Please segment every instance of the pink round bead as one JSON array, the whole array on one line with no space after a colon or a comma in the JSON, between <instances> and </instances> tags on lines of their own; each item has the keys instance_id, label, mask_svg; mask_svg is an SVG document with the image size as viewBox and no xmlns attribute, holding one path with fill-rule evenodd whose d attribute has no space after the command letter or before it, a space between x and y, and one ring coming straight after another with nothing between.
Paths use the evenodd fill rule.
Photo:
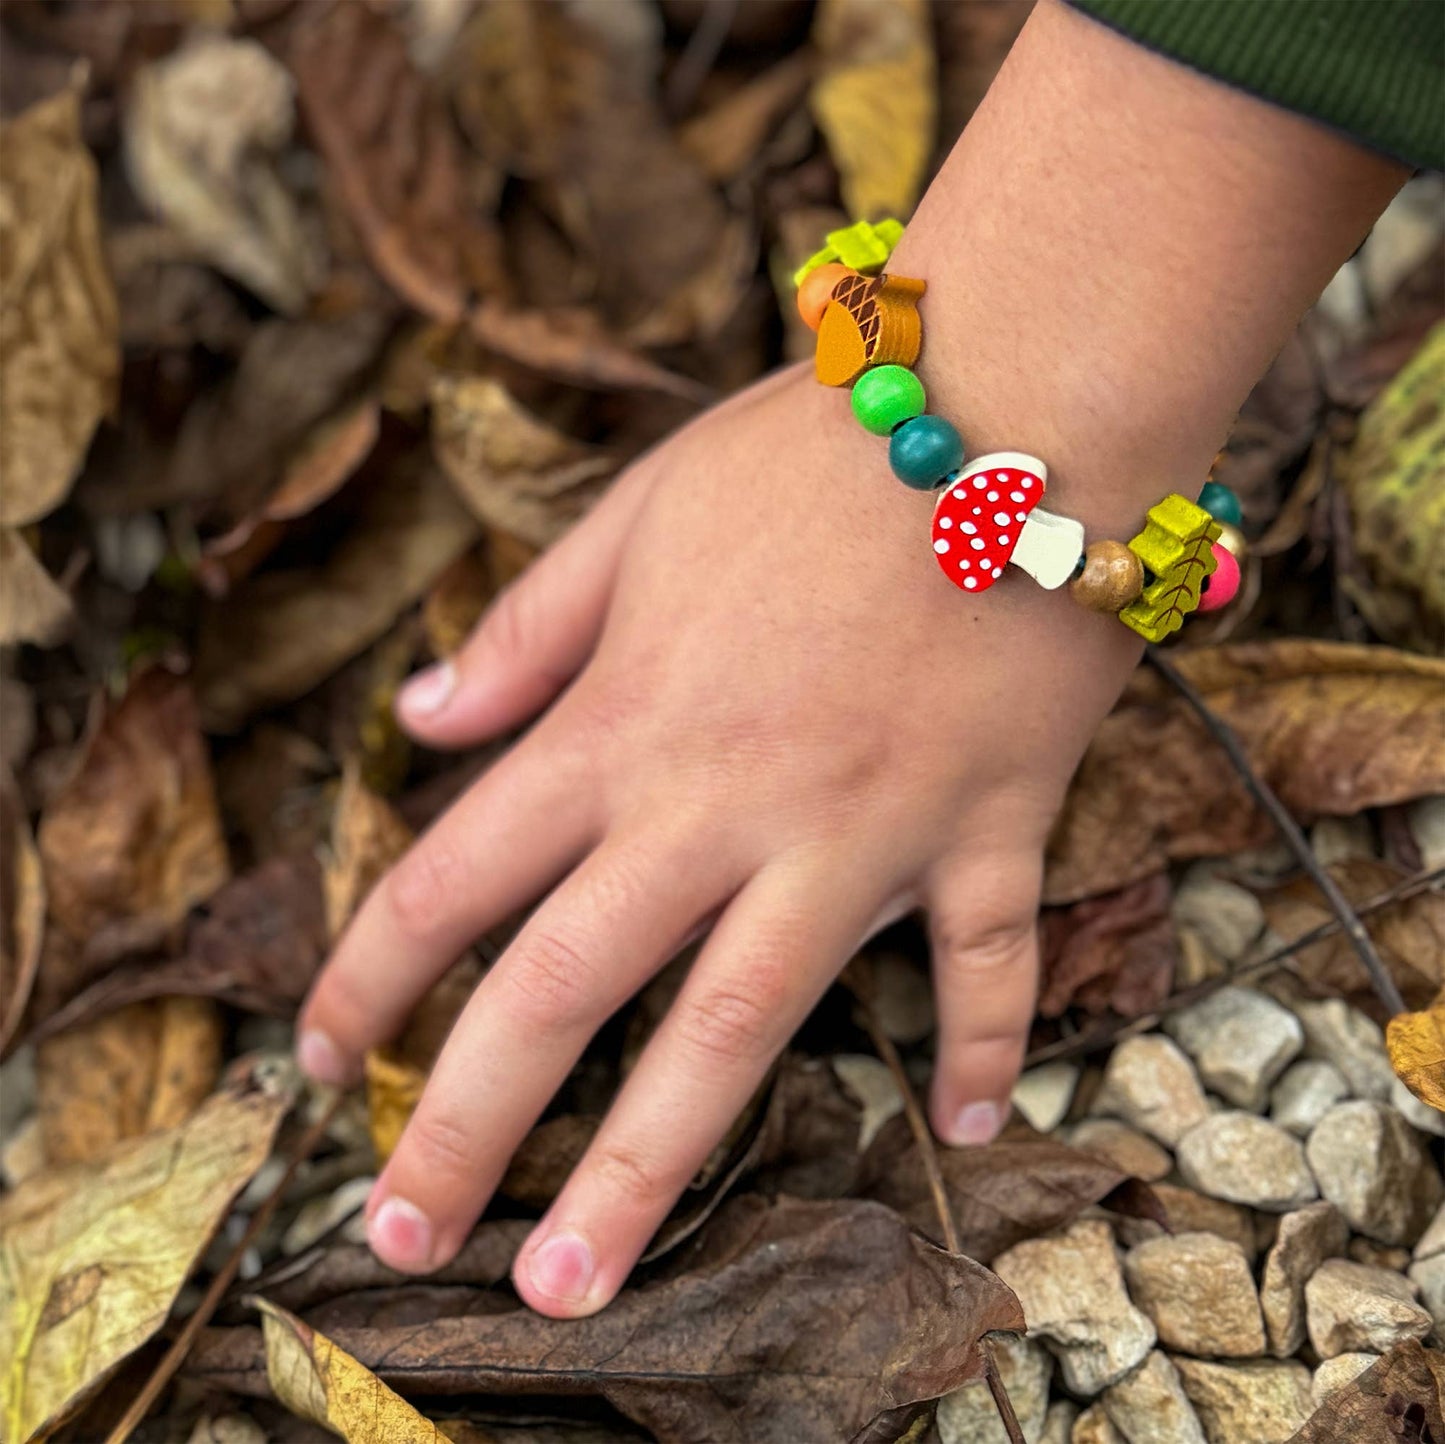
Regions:
<instances>
[{"instance_id":1,"label":"pink round bead","mask_svg":"<svg viewBox=\"0 0 1445 1444\"><path fill-rule=\"evenodd\" d=\"M1224 608L1236 595L1240 587L1241 575L1238 560L1219 541L1212 545L1212 551L1216 561L1216 569L1207 580L1207 589L1202 594L1198 610L1203 614Z\"/></svg>"}]
</instances>

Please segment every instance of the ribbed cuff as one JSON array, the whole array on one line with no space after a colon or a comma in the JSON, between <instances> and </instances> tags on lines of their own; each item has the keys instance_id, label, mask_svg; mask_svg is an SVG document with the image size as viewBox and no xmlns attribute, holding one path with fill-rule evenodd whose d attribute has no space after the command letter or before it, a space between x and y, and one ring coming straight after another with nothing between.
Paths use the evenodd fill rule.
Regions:
<instances>
[{"instance_id":1,"label":"ribbed cuff","mask_svg":"<svg viewBox=\"0 0 1445 1444\"><path fill-rule=\"evenodd\" d=\"M1068 0L1076 8L1138 42L1255 95L1339 129L1361 143L1415 167L1445 169L1445 5L1439 0Z\"/></svg>"}]
</instances>

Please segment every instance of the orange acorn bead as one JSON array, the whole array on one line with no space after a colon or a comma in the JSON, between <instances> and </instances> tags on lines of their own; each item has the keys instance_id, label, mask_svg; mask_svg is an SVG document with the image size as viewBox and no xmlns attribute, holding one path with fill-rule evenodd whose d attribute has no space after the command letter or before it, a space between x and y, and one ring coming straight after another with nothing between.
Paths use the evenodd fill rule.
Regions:
<instances>
[{"instance_id":1,"label":"orange acorn bead","mask_svg":"<svg viewBox=\"0 0 1445 1444\"><path fill-rule=\"evenodd\" d=\"M833 290L840 281L853 274L850 268L840 263L827 263L810 272L799 286L797 292L797 305L800 316L808 327L816 332L820 325L823 313L831 299Z\"/></svg>"}]
</instances>

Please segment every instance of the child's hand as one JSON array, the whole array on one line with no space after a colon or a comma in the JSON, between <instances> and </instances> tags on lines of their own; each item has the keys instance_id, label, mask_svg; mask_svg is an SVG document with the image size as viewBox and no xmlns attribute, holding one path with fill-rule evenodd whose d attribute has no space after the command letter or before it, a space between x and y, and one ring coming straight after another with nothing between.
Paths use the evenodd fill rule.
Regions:
<instances>
[{"instance_id":1,"label":"child's hand","mask_svg":"<svg viewBox=\"0 0 1445 1444\"><path fill-rule=\"evenodd\" d=\"M697 931L712 930L691 975L587 1154L516 1262L518 1291L542 1312L582 1315L612 1298L657 1225L847 957L875 926L921 904L930 914L938 979L939 1039L931 1118L947 1141L982 1141L994 1132L1018 1067L1035 995L1034 923L1044 839L1075 763L1139 653L1133 634L1012 572L981 598L948 586L928 549L930 500L891 481L884 444L853 426L845 397L796 372L774 378L703 419L633 468L601 506L502 599L455 664L417 678L401 701L408 728L433 745L469 744L545 715L376 888L321 977L303 1015L302 1062L317 1076L354 1077L364 1049L397 1033L411 1005L469 942L510 913L550 894L475 992L368 1207L372 1245L394 1267L426 1271L454 1255L521 1141L598 1027ZM973 454L1015 448L1047 459L1055 504L1098 536L1128 537L1163 492L1197 486L1246 391L1406 174L1331 132L1153 55L1062 6L1043 0L908 230L891 267L927 279L924 371L932 409L958 423Z\"/></svg>"},{"instance_id":2,"label":"child's hand","mask_svg":"<svg viewBox=\"0 0 1445 1444\"><path fill-rule=\"evenodd\" d=\"M394 1035L421 994L477 935L550 893L476 991L439 1059L419 1107L371 1197L370 1241L385 1262L409 1271L435 1268L458 1250L518 1146L598 1028L701 928L713 929L687 982L584 1159L520 1256L515 1279L526 1301L546 1313L584 1314L611 1299L659 1224L845 961L880 923L923 905L934 934L940 1028L931 1117L944 1140L982 1143L1001 1125L1034 1008L1041 846L1076 761L1138 653L1125 629L1036 588L1021 573L983 598L968 598L940 576L928 543L931 500L891 481L883 447L852 424L845 396L794 370L707 416L636 466L601 506L501 599L456 660L415 679L399 703L409 731L434 746L468 745L524 723L561 695L538 724L430 830L366 901L306 1008L304 1059L353 1070L364 1050Z\"/></svg>"}]
</instances>

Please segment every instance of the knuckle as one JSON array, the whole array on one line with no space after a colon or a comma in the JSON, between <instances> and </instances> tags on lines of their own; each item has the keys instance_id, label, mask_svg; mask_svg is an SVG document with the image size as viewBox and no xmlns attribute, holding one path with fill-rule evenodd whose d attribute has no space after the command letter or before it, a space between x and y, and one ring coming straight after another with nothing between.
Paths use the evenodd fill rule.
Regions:
<instances>
[{"instance_id":1,"label":"knuckle","mask_svg":"<svg viewBox=\"0 0 1445 1444\"><path fill-rule=\"evenodd\" d=\"M668 1196L686 1183L676 1184L673 1176L654 1159L634 1146L614 1143L599 1150L595 1157L588 1160L586 1166L609 1192L631 1204L639 1206L652 1204L661 1197Z\"/></svg>"},{"instance_id":2,"label":"knuckle","mask_svg":"<svg viewBox=\"0 0 1445 1444\"><path fill-rule=\"evenodd\" d=\"M1015 981L1024 969L1035 943L1035 930L1033 918L955 932L944 932L935 943L943 970L953 979L971 987L984 988Z\"/></svg>"},{"instance_id":3,"label":"knuckle","mask_svg":"<svg viewBox=\"0 0 1445 1444\"><path fill-rule=\"evenodd\" d=\"M418 842L393 868L386 880L387 897L392 914L402 932L413 940L426 941L441 932L449 912L460 895L464 870L462 862L453 845L436 833Z\"/></svg>"},{"instance_id":4,"label":"knuckle","mask_svg":"<svg viewBox=\"0 0 1445 1444\"><path fill-rule=\"evenodd\" d=\"M595 966L583 950L555 931L539 931L519 939L517 952L506 969L505 978L515 1006L527 1017L547 1026L558 1027L590 1019L596 1010L591 1001L598 981Z\"/></svg>"},{"instance_id":5,"label":"knuckle","mask_svg":"<svg viewBox=\"0 0 1445 1444\"><path fill-rule=\"evenodd\" d=\"M419 1109L406 1130L406 1141L412 1164L428 1173L440 1173L449 1178L467 1178L477 1169L477 1151L475 1139L462 1123L440 1109Z\"/></svg>"},{"instance_id":6,"label":"knuckle","mask_svg":"<svg viewBox=\"0 0 1445 1444\"><path fill-rule=\"evenodd\" d=\"M734 988L713 988L684 1006L679 1022L682 1039L693 1051L725 1061L749 1060L768 1051L776 1016L775 991L761 984L756 991L744 992Z\"/></svg>"}]
</instances>

